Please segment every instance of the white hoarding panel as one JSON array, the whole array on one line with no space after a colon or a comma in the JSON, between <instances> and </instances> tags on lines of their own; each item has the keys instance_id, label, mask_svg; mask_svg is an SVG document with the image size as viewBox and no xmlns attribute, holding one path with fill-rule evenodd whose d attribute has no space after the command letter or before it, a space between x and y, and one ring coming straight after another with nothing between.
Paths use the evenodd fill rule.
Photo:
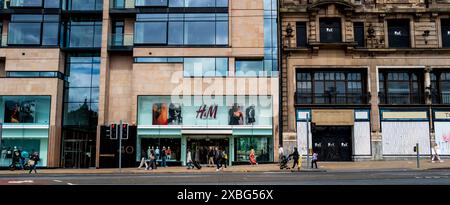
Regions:
<instances>
[{"instance_id":1,"label":"white hoarding panel","mask_svg":"<svg viewBox=\"0 0 450 205\"><path fill-rule=\"evenodd\" d=\"M382 122L382 133L383 151L383 155L415 155L414 146L419 143L420 154L430 154L430 146L429 127L429 123L425 121L421 122L414 121L406 122L388 122L384 121L386 122Z\"/></svg>"},{"instance_id":2,"label":"white hoarding panel","mask_svg":"<svg viewBox=\"0 0 450 205\"><path fill-rule=\"evenodd\" d=\"M441 155L450 155L450 122L435 122L435 140L437 144L438 144L440 149Z\"/></svg>"},{"instance_id":3,"label":"white hoarding panel","mask_svg":"<svg viewBox=\"0 0 450 205\"><path fill-rule=\"evenodd\" d=\"M298 151L302 153L304 155L306 155L307 151L307 122L297 122L297 145ZM312 148L312 137L311 130L309 130L309 140L310 138L309 144L310 142L309 147Z\"/></svg>"},{"instance_id":4,"label":"white hoarding panel","mask_svg":"<svg viewBox=\"0 0 450 205\"><path fill-rule=\"evenodd\" d=\"M354 155L371 155L371 151L370 126L370 122L355 122L354 129L353 140L353 145Z\"/></svg>"}]
</instances>

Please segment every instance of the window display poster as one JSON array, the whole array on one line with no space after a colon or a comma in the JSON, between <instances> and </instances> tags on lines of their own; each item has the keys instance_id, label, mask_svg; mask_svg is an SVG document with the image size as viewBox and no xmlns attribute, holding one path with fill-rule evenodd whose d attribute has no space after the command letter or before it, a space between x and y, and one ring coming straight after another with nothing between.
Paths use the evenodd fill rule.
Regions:
<instances>
[{"instance_id":1,"label":"window display poster","mask_svg":"<svg viewBox=\"0 0 450 205\"><path fill-rule=\"evenodd\" d=\"M168 125L168 108L166 103L154 103L152 108L153 120L153 125Z\"/></svg>"},{"instance_id":2,"label":"window display poster","mask_svg":"<svg viewBox=\"0 0 450 205\"><path fill-rule=\"evenodd\" d=\"M180 104L176 103L170 103L169 108L169 115L168 124L171 125L181 125L183 120L182 115L182 108Z\"/></svg>"},{"instance_id":3,"label":"window display poster","mask_svg":"<svg viewBox=\"0 0 450 205\"><path fill-rule=\"evenodd\" d=\"M229 125L254 125L256 122L256 106L252 105L244 109L244 106L242 106L237 103L235 103L229 110ZM245 115L244 113L245 110Z\"/></svg>"},{"instance_id":4,"label":"window display poster","mask_svg":"<svg viewBox=\"0 0 450 205\"><path fill-rule=\"evenodd\" d=\"M241 107L239 104L235 103L229 110L229 125L243 125L244 123L244 116L242 111L241 110L242 105Z\"/></svg>"},{"instance_id":5,"label":"window display poster","mask_svg":"<svg viewBox=\"0 0 450 205\"><path fill-rule=\"evenodd\" d=\"M22 101L21 103L17 101L6 101L5 103L4 122L7 123L34 123L35 121L36 106L36 102L33 100L29 101Z\"/></svg>"}]
</instances>

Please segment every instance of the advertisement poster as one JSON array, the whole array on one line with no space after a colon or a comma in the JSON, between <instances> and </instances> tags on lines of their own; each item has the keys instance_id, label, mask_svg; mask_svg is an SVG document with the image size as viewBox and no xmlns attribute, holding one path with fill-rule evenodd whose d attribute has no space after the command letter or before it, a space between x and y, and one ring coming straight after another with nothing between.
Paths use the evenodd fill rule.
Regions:
<instances>
[{"instance_id":1,"label":"advertisement poster","mask_svg":"<svg viewBox=\"0 0 450 205\"><path fill-rule=\"evenodd\" d=\"M155 125L168 125L168 107L166 103L154 103L152 109L153 117L152 124Z\"/></svg>"},{"instance_id":2,"label":"advertisement poster","mask_svg":"<svg viewBox=\"0 0 450 205\"><path fill-rule=\"evenodd\" d=\"M230 108L229 113L229 125L243 125L244 123L244 115L242 111L241 110L242 108L243 107L236 103Z\"/></svg>"},{"instance_id":3,"label":"advertisement poster","mask_svg":"<svg viewBox=\"0 0 450 205\"><path fill-rule=\"evenodd\" d=\"M183 120L182 115L182 108L180 104L176 103L170 103L169 108L169 115L168 124L171 125L182 125Z\"/></svg>"},{"instance_id":4,"label":"advertisement poster","mask_svg":"<svg viewBox=\"0 0 450 205\"><path fill-rule=\"evenodd\" d=\"M33 123L35 122L35 118L36 104L34 101L24 101L20 103L21 102L13 101L6 101L5 104L5 110L4 119L5 123Z\"/></svg>"}]
</instances>

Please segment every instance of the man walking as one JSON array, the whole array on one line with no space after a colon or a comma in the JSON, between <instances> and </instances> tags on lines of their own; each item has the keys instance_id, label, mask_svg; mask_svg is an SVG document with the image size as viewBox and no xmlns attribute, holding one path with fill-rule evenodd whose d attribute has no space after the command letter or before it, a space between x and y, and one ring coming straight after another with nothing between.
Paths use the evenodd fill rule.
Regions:
<instances>
[{"instance_id":1,"label":"man walking","mask_svg":"<svg viewBox=\"0 0 450 205\"><path fill-rule=\"evenodd\" d=\"M311 167L312 168L314 168L313 164L314 166L315 164L316 170L318 168L317 163L318 158L318 154L314 152L312 156Z\"/></svg>"},{"instance_id":2,"label":"man walking","mask_svg":"<svg viewBox=\"0 0 450 205\"><path fill-rule=\"evenodd\" d=\"M294 152L287 157L292 157L293 159L293 164L292 169L294 169L296 165L297 165L297 166L299 170L301 165L298 164L299 160L299 154L297 149L295 146L294 151Z\"/></svg>"},{"instance_id":3,"label":"man walking","mask_svg":"<svg viewBox=\"0 0 450 205\"><path fill-rule=\"evenodd\" d=\"M282 146L283 145L279 145L279 151L278 149L279 159L280 164L281 163L283 159L284 154L284 150Z\"/></svg>"}]
</instances>

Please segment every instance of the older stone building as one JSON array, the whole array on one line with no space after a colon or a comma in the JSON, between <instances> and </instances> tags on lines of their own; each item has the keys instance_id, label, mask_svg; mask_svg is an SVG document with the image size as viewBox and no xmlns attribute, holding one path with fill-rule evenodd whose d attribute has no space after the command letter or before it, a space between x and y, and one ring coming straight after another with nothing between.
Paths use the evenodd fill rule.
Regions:
<instances>
[{"instance_id":1,"label":"older stone building","mask_svg":"<svg viewBox=\"0 0 450 205\"><path fill-rule=\"evenodd\" d=\"M429 156L433 143L439 144L443 155L450 155L450 14L450 1L439 0L280 0L280 6L282 53L281 83L282 109L282 128L284 147L300 147L305 154L308 140L309 148L318 153L321 160L328 161L374 160L410 157L415 155L414 147L418 142L420 154Z\"/></svg>"}]
</instances>

